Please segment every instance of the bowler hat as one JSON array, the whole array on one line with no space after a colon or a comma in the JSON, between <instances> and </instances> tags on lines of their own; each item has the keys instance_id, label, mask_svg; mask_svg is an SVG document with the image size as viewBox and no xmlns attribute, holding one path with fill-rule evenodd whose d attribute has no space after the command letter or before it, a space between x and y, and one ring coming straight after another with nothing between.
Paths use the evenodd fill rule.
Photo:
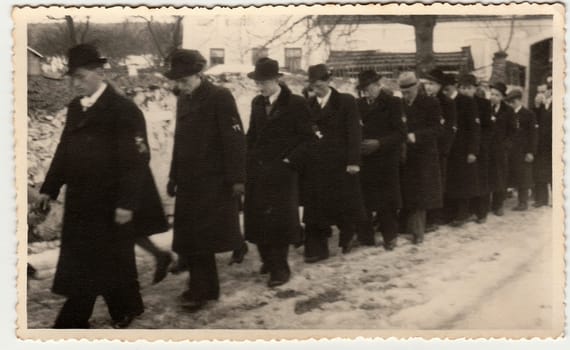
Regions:
<instances>
[{"instance_id":1,"label":"bowler hat","mask_svg":"<svg viewBox=\"0 0 570 350\"><path fill-rule=\"evenodd\" d=\"M521 98L523 97L522 90L515 88L508 92L508 93L504 99L506 101L511 101L517 99L523 99Z\"/></svg>"},{"instance_id":2,"label":"bowler hat","mask_svg":"<svg viewBox=\"0 0 570 350\"><path fill-rule=\"evenodd\" d=\"M310 83L314 83L314 82L319 80L321 81L325 81L329 80L332 75L332 71L324 64L319 64L311 66L308 69L308 79Z\"/></svg>"},{"instance_id":3,"label":"bowler hat","mask_svg":"<svg viewBox=\"0 0 570 350\"><path fill-rule=\"evenodd\" d=\"M262 81L274 79L279 77L283 75L283 74L279 72L279 66L278 61L272 59L268 57L262 57L256 62L254 71L247 74L248 77L254 80L258 81Z\"/></svg>"},{"instance_id":4,"label":"bowler hat","mask_svg":"<svg viewBox=\"0 0 570 350\"><path fill-rule=\"evenodd\" d=\"M448 85L453 85L457 83L456 75L451 73L444 75L445 81L445 82L443 85L443 87L450 86Z\"/></svg>"},{"instance_id":5,"label":"bowler hat","mask_svg":"<svg viewBox=\"0 0 570 350\"><path fill-rule=\"evenodd\" d=\"M504 96L506 96L507 86L502 82L497 82L495 83L490 85L490 88L498 91Z\"/></svg>"},{"instance_id":6,"label":"bowler hat","mask_svg":"<svg viewBox=\"0 0 570 350\"><path fill-rule=\"evenodd\" d=\"M401 90L411 88L418 85L418 81L415 73L411 71L406 71L408 72L402 72L399 77L398 79L398 83Z\"/></svg>"},{"instance_id":7,"label":"bowler hat","mask_svg":"<svg viewBox=\"0 0 570 350\"><path fill-rule=\"evenodd\" d=\"M205 66L207 61L201 54L199 51L195 50L182 49L178 49L172 53L170 60L170 70L163 75L169 79L175 80L201 72Z\"/></svg>"},{"instance_id":8,"label":"bowler hat","mask_svg":"<svg viewBox=\"0 0 570 350\"><path fill-rule=\"evenodd\" d=\"M434 68L425 75L425 79L435 82L441 85L445 85L446 81L446 77L444 73L441 69L437 68Z\"/></svg>"},{"instance_id":9,"label":"bowler hat","mask_svg":"<svg viewBox=\"0 0 570 350\"><path fill-rule=\"evenodd\" d=\"M103 66L107 61L107 59L100 56L98 49L94 46L90 44L80 44L73 47L68 50L68 70L65 74L70 75L78 68L84 67L99 66Z\"/></svg>"},{"instance_id":10,"label":"bowler hat","mask_svg":"<svg viewBox=\"0 0 570 350\"><path fill-rule=\"evenodd\" d=\"M477 86L477 81L476 77L472 74L464 74L460 76L458 80L458 85L463 86Z\"/></svg>"},{"instance_id":11,"label":"bowler hat","mask_svg":"<svg viewBox=\"0 0 570 350\"><path fill-rule=\"evenodd\" d=\"M358 82L357 89L362 90L366 88L369 85L376 82L382 78L383 77L374 70L364 70L359 73L358 78Z\"/></svg>"}]
</instances>

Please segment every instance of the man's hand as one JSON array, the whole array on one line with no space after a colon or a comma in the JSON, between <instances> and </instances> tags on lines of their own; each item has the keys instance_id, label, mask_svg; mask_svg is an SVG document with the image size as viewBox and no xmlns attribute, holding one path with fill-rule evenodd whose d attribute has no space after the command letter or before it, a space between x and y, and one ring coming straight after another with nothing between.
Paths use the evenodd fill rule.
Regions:
<instances>
[{"instance_id":1,"label":"man's hand","mask_svg":"<svg viewBox=\"0 0 570 350\"><path fill-rule=\"evenodd\" d=\"M237 183L232 185L232 195L239 198L240 197L244 194L245 190L244 184L242 183Z\"/></svg>"},{"instance_id":2,"label":"man's hand","mask_svg":"<svg viewBox=\"0 0 570 350\"><path fill-rule=\"evenodd\" d=\"M538 93L535 97L534 101L535 105L535 107L539 108L541 104L544 103L545 97L546 96L542 93Z\"/></svg>"},{"instance_id":3,"label":"man's hand","mask_svg":"<svg viewBox=\"0 0 570 350\"><path fill-rule=\"evenodd\" d=\"M360 169L361 168L357 165L348 165L346 169L347 172L352 175L359 173Z\"/></svg>"},{"instance_id":4,"label":"man's hand","mask_svg":"<svg viewBox=\"0 0 570 350\"><path fill-rule=\"evenodd\" d=\"M534 161L534 157L532 153L527 153L525 156L525 162L530 163L532 163Z\"/></svg>"},{"instance_id":5,"label":"man's hand","mask_svg":"<svg viewBox=\"0 0 570 350\"><path fill-rule=\"evenodd\" d=\"M176 185L173 180L169 180L167 186L167 194L171 197L175 197L176 195L177 186Z\"/></svg>"},{"instance_id":6,"label":"man's hand","mask_svg":"<svg viewBox=\"0 0 570 350\"><path fill-rule=\"evenodd\" d=\"M131 221L133 217L133 211L131 210L121 208L117 208L115 211L115 223L120 224L118 225L123 225Z\"/></svg>"},{"instance_id":7,"label":"man's hand","mask_svg":"<svg viewBox=\"0 0 570 350\"><path fill-rule=\"evenodd\" d=\"M412 144L416 143L416 137L415 133L408 133L407 137L407 141L408 143L412 143Z\"/></svg>"},{"instance_id":8,"label":"man's hand","mask_svg":"<svg viewBox=\"0 0 570 350\"><path fill-rule=\"evenodd\" d=\"M472 164L472 163L476 162L477 158L474 154L468 154L467 158L467 162L468 164Z\"/></svg>"},{"instance_id":9,"label":"man's hand","mask_svg":"<svg viewBox=\"0 0 570 350\"><path fill-rule=\"evenodd\" d=\"M362 155L368 155L375 152L379 149L380 144L378 140L372 139L366 139L361 142L361 147L360 147Z\"/></svg>"},{"instance_id":10,"label":"man's hand","mask_svg":"<svg viewBox=\"0 0 570 350\"><path fill-rule=\"evenodd\" d=\"M45 194L40 194L38 200L36 204L36 209L43 213L47 213L50 209L51 202L51 198L49 195Z\"/></svg>"}]
</instances>

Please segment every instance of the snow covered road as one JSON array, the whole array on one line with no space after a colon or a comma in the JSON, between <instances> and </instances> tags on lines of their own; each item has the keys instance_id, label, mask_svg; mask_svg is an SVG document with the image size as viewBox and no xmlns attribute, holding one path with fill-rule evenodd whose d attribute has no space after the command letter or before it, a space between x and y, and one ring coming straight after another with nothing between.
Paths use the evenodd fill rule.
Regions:
<instances>
[{"instance_id":1,"label":"snow covered road","mask_svg":"<svg viewBox=\"0 0 570 350\"><path fill-rule=\"evenodd\" d=\"M303 262L302 248L289 252L293 274L290 283L275 289L268 289L265 284L267 278L258 274L260 264L253 245L243 264L228 266L229 254L220 254L218 258L222 295L219 301L194 314L185 313L178 305L176 298L186 287L187 275L170 275L159 285L150 286L154 265L152 258L139 251L137 256L146 312L132 323L132 328L157 328L180 329L200 328L231 329L440 329L549 329L553 324L552 208L541 208L522 213L508 211L504 217L490 216L486 225L471 223L460 229L445 227L427 236L423 245L414 246L406 236L401 237L396 251L387 252L381 247L360 247L344 257L336 247L336 234L330 242L332 258L320 264L308 265ZM30 262L37 265L45 279L28 283L28 323L30 328L50 327L63 300L49 292L57 251L50 250L30 256ZM98 300L91 325L98 328L109 328L109 318L102 300ZM152 237L156 242L167 247L170 243L171 233Z\"/></svg>"}]
</instances>

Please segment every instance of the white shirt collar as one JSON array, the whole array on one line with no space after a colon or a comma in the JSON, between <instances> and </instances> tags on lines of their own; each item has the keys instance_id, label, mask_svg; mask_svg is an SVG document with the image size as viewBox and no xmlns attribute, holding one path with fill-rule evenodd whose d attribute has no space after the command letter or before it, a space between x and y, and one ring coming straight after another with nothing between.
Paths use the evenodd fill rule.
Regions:
<instances>
[{"instance_id":1,"label":"white shirt collar","mask_svg":"<svg viewBox=\"0 0 570 350\"><path fill-rule=\"evenodd\" d=\"M103 93L107 87L107 83L103 82L97 90L90 96L86 96L82 98L81 98L80 102L84 110L94 105L99 98Z\"/></svg>"},{"instance_id":2,"label":"white shirt collar","mask_svg":"<svg viewBox=\"0 0 570 350\"><path fill-rule=\"evenodd\" d=\"M513 112L517 113L522 109L522 105L519 106L513 110L515 111Z\"/></svg>"},{"instance_id":3,"label":"white shirt collar","mask_svg":"<svg viewBox=\"0 0 570 350\"><path fill-rule=\"evenodd\" d=\"M324 108L328 102L332 93L332 89L330 88L329 88L329 92L324 96L322 98L317 96L317 100L322 109L323 108Z\"/></svg>"},{"instance_id":4,"label":"white shirt collar","mask_svg":"<svg viewBox=\"0 0 570 350\"><path fill-rule=\"evenodd\" d=\"M282 90L280 86L279 85L277 91L273 94L269 96L269 100L270 104L276 103L275 102L278 98Z\"/></svg>"},{"instance_id":5,"label":"white shirt collar","mask_svg":"<svg viewBox=\"0 0 570 350\"><path fill-rule=\"evenodd\" d=\"M457 98L458 92L457 90L453 90L450 97L453 100L455 100L456 96Z\"/></svg>"},{"instance_id":6,"label":"white shirt collar","mask_svg":"<svg viewBox=\"0 0 570 350\"><path fill-rule=\"evenodd\" d=\"M548 109L550 106L552 102L552 97L548 97L550 98L545 99L544 103L545 107L545 109Z\"/></svg>"}]
</instances>

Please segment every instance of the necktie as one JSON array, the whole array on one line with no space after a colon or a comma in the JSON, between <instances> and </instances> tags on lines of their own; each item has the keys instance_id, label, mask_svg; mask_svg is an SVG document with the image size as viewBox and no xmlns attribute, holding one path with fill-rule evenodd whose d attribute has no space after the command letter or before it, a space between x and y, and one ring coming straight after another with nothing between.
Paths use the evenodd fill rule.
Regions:
<instances>
[{"instance_id":1,"label":"necktie","mask_svg":"<svg viewBox=\"0 0 570 350\"><path fill-rule=\"evenodd\" d=\"M265 96L264 96L264 102L266 114L269 115L271 111L271 103L269 97Z\"/></svg>"}]
</instances>

